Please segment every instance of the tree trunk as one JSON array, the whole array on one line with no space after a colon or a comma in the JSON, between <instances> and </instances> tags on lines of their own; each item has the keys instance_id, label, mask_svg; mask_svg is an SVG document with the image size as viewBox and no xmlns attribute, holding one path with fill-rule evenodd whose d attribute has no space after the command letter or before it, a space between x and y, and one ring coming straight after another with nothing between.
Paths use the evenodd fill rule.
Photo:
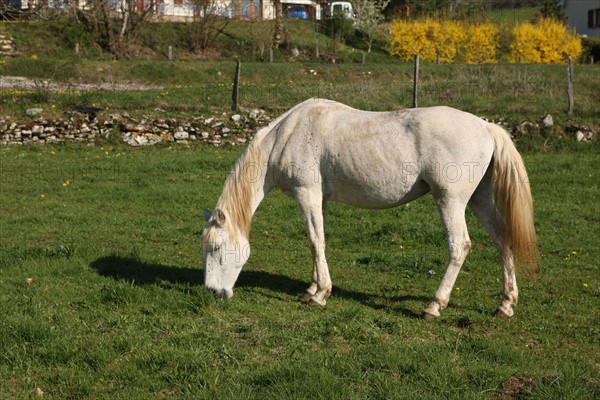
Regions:
<instances>
[{"instance_id":1,"label":"tree trunk","mask_svg":"<svg viewBox=\"0 0 600 400\"><path fill-rule=\"evenodd\" d=\"M274 0L275 12L275 28L273 37L273 41L272 45L274 49L278 49L280 47L283 30L283 6L280 0Z\"/></svg>"},{"instance_id":2,"label":"tree trunk","mask_svg":"<svg viewBox=\"0 0 600 400\"><path fill-rule=\"evenodd\" d=\"M112 54L116 56L116 52L113 33L112 22L110 12L108 5L108 0L106 0L101 2L101 8L106 36L107 46L107 50Z\"/></svg>"}]
</instances>

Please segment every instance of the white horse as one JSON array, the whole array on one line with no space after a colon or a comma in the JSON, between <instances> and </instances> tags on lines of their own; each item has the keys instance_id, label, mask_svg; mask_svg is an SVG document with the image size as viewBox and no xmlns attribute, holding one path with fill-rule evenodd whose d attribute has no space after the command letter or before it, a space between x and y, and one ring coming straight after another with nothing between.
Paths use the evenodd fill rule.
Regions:
<instances>
[{"instance_id":1,"label":"white horse","mask_svg":"<svg viewBox=\"0 0 600 400\"><path fill-rule=\"evenodd\" d=\"M507 133L501 128L471 114L447 107L421 108L390 112L365 112L325 99L310 99L296 106L259 131L232 169L213 213L203 210L207 222L202 236L205 286L221 299L229 299L240 271L250 255L249 240L250 221L261 201L272 188L277 187L297 201L305 222L313 258L312 282L301 299L312 305L324 305L333 288L325 255L325 210L327 201L337 201L362 208L383 209L402 205L431 191L447 234L449 254L448 267L433 300L423 313L424 319L439 317L441 309L446 307L457 276L471 246L465 218L467 204L491 236L502 258L504 297L495 314L501 318L511 317L518 297L514 260L527 265L535 265L537 252L531 192L522 159Z\"/></svg>"}]
</instances>

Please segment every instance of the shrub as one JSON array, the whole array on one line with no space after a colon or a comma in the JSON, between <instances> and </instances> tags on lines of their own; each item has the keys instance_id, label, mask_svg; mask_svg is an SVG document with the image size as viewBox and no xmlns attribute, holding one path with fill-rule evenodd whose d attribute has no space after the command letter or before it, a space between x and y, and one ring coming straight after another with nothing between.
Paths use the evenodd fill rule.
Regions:
<instances>
[{"instance_id":1,"label":"shrub","mask_svg":"<svg viewBox=\"0 0 600 400\"><path fill-rule=\"evenodd\" d=\"M422 29L423 25L418 25L414 22L409 22L401 20L397 20L392 25L390 29L391 35L390 33L391 54L399 56L400 59L404 60L408 60L418 54L426 58L429 51L426 31Z\"/></svg>"},{"instance_id":2,"label":"shrub","mask_svg":"<svg viewBox=\"0 0 600 400\"><path fill-rule=\"evenodd\" d=\"M582 39L582 44L584 48L584 54L586 58L592 57L593 56L596 63L600 62L600 37L588 37ZM587 60L583 60L584 63Z\"/></svg>"},{"instance_id":3,"label":"shrub","mask_svg":"<svg viewBox=\"0 0 600 400\"><path fill-rule=\"evenodd\" d=\"M465 32L459 23L452 21L445 21L437 24L437 27L432 38L436 53L436 57L439 57L439 62L451 62L456 58L460 45L465 39Z\"/></svg>"},{"instance_id":4,"label":"shrub","mask_svg":"<svg viewBox=\"0 0 600 400\"><path fill-rule=\"evenodd\" d=\"M464 32L459 23L451 21L446 21L440 22L429 19L411 22L399 20L393 23L391 27L391 35L390 42L392 46L391 54L399 56L402 60L407 60L412 58L418 53L423 60L430 61L451 62L455 59L459 45L464 38Z\"/></svg>"},{"instance_id":5,"label":"shrub","mask_svg":"<svg viewBox=\"0 0 600 400\"><path fill-rule=\"evenodd\" d=\"M461 44L460 53L462 61L468 64L497 63L498 35L499 30L497 24L487 23L479 24L466 24L464 27L464 39Z\"/></svg>"},{"instance_id":6,"label":"shrub","mask_svg":"<svg viewBox=\"0 0 600 400\"><path fill-rule=\"evenodd\" d=\"M401 59L408 60L418 53L422 59L426 61L452 62L457 58L467 63L478 63L495 62L496 57L498 29L496 25L488 23L480 24L462 24L451 20L439 21L427 19L418 21L395 21L391 28L391 35L392 55L398 55Z\"/></svg>"},{"instance_id":7,"label":"shrub","mask_svg":"<svg viewBox=\"0 0 600 400\"><path fill-rule=\"evenodd\" d=\"M490 63L497 62L500 37L508 39L508 60L512 62L539 63L565 63L567 54L578 60L583 51L581 40L578 36L568 30L563 23L552 19L542 18L536 23L520 23L511 28L501 29L500 25L491 23L458 23L450 20L436 21L430 19L411 21L397 20L392 24L390 37L391 53L405 60L411 59L417 54L426 61L452 62L457 59L467 64Z\"/></svg>"},{"instance_id":8,"label":"shrub","mask_svg":"<svg viewBox=\"0 0 600 400\"><path fill-rule=\"evenodd\" d=\"M550 19L542 18L535 25L527 22L518 24L512 29L512 34L513 38L509 47L510 51L509 60L513 62L536 63L564 63L569 54L576 60L581 54L583 50L581 40L576 34L569 32L563 23Z\"/></svg>"}]
</instances>

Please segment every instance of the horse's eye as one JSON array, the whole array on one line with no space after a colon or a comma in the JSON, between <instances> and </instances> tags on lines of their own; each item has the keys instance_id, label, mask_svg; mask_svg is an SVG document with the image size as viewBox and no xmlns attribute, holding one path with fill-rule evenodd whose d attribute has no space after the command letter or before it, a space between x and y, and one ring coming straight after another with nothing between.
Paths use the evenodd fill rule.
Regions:
<instances>
[{"instance_id":1,"label":"horse's eye","mask_svg":"<svg viewBox=\"0 0 600 400\"><path fill-rule=\"evenodd\" d=\"M220 243L216 242L205 242L203 245L204 251L207 252L216 252L220 249L221 245Z\"/></svg>"}]
</instances>

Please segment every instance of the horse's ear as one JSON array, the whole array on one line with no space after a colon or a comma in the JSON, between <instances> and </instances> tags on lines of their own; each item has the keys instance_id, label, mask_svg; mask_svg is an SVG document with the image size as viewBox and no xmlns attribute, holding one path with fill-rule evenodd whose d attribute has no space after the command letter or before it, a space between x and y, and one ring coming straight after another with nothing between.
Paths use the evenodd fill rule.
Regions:
<instances>
[{"instance_id":1,"label":"horse's ear","mask_svg":"<svg viewBox=\"0 0 600 400\"><path fill-rule=\"evenodd\" d=\"M208 222L212 216L212 213L206 208L204 208L203 211L203 215L206 221Z\"/></svg>"},{"instance_id":2,"label":"horse's ear","mask_svg":"<svg viewBox=\"0 0 600 400\"><path fill-rule=\"evenodd\" d=\"M214 211L213 216L216 221L220 226L224 226L226 222L226 218L225 214L221 209L217 208Z\"/></svg>"}]
</instances>

